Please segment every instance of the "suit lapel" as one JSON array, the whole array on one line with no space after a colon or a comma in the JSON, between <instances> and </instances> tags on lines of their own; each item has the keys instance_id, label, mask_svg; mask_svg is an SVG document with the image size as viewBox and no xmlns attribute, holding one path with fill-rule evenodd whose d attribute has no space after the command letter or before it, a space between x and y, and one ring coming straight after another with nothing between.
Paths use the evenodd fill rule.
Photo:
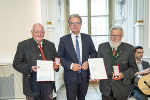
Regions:
<instances>
[{"instance_id":1,"label":"suit lapel","mask_svg":"<svg viewBox=\"0 0 150 100\"><path fill-rule=\"evenodd\" d=\"M84 37L83 33L81 33L81 36L82 46L82 62L85 54L85 52L83 52L83 51L87 51L84 49L88 49L87 48L85 44L87 43L85 38Z\"/></svg>"},{"instance_id":2,"label":"suit lapel","mask_svg":"<svg viewBox=\"0 0 150 100\"><path fill-rule=\"evenodd\" d=\"M66 39L68 39L67 42L70 48L69 48L72 52L74 54L71 54L75 57L76 61L78 61L75 49L73 43L71 36L71 34L67 35L70 36Z\"/></svg>"},{"instance_id":3,"label":"suit lapel","mask_svg":"<svg viewBox=\"0 0 150 100\"><path fill-rule=\"evenodd\" d=\"M147 63L142 60L142 64L143 70L147 69L148 68L146 64Z\"/></svg>"},{"instance_id":4,"label":"suit lapel","mask_svg":"<svg viewBox=\"0 0 150 100\"><path fill-rule=\"evenodd\" d=\"M30 45L31 51L31 55L33 59L38 60L42 59L42 58L39 47L38 46L35 40L32 38L31 41Z\"/></svg>"},{"instance_id":5,"label":"suit lapel","mask_svg":"<svg viewBox=\"0 0 150 100\"><path fill-rule=\"evenodd\" d=\"M108 41L106 46L107 50L104 52L107 52L108 56L110 60L107 61L111 61L112 64L113 62L112 58L113 60L112 55L112 49L109 43Z\"/></svg>"},{"instance_id":6,"label":"suit lapel","mask_svg":"<svg viewBox=\"0 0 150 100\"><path fill-rule=\"evenodd\" d=\"M122 55L125 49L123 45L123 43L121 43L117 50L118 56L117 62L118 60L119 62L121 58L122 59L121 55Z\"/></svg>"}]
</instances>

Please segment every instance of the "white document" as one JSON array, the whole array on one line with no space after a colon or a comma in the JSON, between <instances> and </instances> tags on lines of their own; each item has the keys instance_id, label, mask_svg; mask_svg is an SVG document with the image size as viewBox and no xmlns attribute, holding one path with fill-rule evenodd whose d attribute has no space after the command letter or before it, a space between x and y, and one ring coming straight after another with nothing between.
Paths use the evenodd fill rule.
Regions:
<instances>
[{"instance_id":1,"label":"white document","mask_svg":"<svg viewBox=\"0 0 150 100\"><path fill-rule=\"evenodd\" d=\"M54 73L53 65L53 61L39 60L37 60L37 66L41 67L39 68L37 68L37 81L54 81L55 80Z\"/></svg>"},{"instance_id":2,"label":"white document","mask_svg":"<svg viewBox=\"0 0 150 100\"><path fill-rule=\"evenodd\" d=\"M108 79L106 72L105 66L104 63L103 58L90 58L88 59L89 67L92 81L94 79L102 80L103 79Z\"/></svg>"}]
</instances>

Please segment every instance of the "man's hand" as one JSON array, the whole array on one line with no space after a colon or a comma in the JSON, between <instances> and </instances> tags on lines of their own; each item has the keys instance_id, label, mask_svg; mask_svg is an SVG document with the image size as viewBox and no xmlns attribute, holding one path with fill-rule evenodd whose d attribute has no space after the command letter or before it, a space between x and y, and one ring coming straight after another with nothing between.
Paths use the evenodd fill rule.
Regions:
<instances>
[{"instance_id":1,"label":"man's hand","mask_svg":"<svg viewBox=\"0 0 150 100\"><path fill-rule=\"evenodd\" d=\"M38 66L32 66L31 70L34 72L37 72L37 68L41 68Z\"/></svg>"},{"instance_id":2,"label":"man's hand","mask_svg":"<svg viewBox=\"0 0 150 100\"><path fill-rule=\"evenodd\" d=\"M54 61L53 65L53 69L56 70L62 65L60 64L56 64Z\"/></svg>"},{"instance_id":3,"label":"man's hand","mask_svg":"<svg viewBox=\"0 0 150 100\"><path fill-rule=\"evenodd\" d=\"M98 84L99 80L97 79L91 79L91 76L89 76L92 82L97 82Z\"/></svg>"},{"instance_id":4,"label":"man's hand","mask_svg":"<svg viewBox=\"0 0 150 100\"><path fill-rule=\"evenodd\" d=\"M123 79L124 75L123 77L123 73L119 73L119 77L115 78L114 73L113 76L113 80L119 80Z\"/></svg>"},{"instance_id":5,"label":"man's hand","mask_svg":"<svg viewBox=\"0 0 150 100\"><path fill-rule=\"evenodd\" d=\"M98 84L99 80L97 79L91 79L92 82L97 82Z\"/></svg>"},{"instance_id":6,"label":"man's hand","mask_svg":"<svg viewBox=\"0 0 150 100\"><path fill-rule=\"evenodd\" d=\"M85 61L82 65L82 69L85 70L89 69L88 68L88 61Z\"/></svg>"},{"instance_id":7,"label":"man's hand","mask_svg":"<svg viewBox=\"0 0 150 100\"><path fill-rule=\"evenodd\" d=\"M75 71L77 71L81 69L82 67L82 66L76 63L75 62L72 66L72 70Z\"/></svg>"}]
</instances>

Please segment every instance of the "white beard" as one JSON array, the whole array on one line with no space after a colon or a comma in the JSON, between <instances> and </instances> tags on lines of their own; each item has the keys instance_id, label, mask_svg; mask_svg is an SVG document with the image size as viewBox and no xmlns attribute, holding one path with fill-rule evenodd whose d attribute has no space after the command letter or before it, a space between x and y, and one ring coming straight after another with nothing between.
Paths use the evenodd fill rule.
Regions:
<instances>
[{"instance_id":1,"label":"white beard","mask_svg":"<svg viewBox=\"0 0 150 100\"><path fill-rule=\"evenodd\" d=\"M109 43L112 48L116 48L114 49L117 50L117 47L121 44L121 40L117 42L114 42L110 40L110 42Z\"/></svg>"}]
</instances>

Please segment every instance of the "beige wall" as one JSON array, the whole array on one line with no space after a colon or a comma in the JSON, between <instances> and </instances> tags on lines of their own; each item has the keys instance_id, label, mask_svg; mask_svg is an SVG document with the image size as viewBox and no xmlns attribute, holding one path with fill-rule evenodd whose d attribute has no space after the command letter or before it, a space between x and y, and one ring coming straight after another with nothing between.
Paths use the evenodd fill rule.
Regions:
<instances>
[{"instance_id":1,"label":"beige wall","mask_svg":"<svg viewBox=\"0 0 150 100\"><path fill-rule=\"evenodd\" d=\"M0 63L8 62L12 61L14 55L16 51L16 47L19 41L21 41L30 37L31 37L30 31L32 27L33 24L37 22L41 22L41 11L40 0L0 0L0 47Z\"/></svg>"}]
</instances>

